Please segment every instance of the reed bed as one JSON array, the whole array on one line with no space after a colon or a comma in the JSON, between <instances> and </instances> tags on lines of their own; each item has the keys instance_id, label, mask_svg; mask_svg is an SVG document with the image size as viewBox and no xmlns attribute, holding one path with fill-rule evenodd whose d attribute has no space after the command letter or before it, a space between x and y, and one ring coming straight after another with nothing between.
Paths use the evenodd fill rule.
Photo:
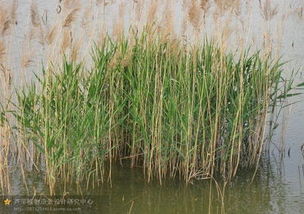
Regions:
<instances>
[{"instance_id":1,"label":"reed bed","mask_svg":"<svg viewBox=\"0 0 304 214\"><path fill-rule=\"evenodd\" d=\"M9 158L11 130L8 122L6 118L7 115L4 112L4 108L1 104L0 107L0 144L1 148L0 153L0 190L4 192L8 192L10 191L10 187L9 164Z\"/></svg>"},{"instance_id":2,"label":"reed bed","mask_svg":"<svg viewBox=\"0 0 304 214\"><path fill-rule=\"evenodd\" d=\"M50 192L54 194L57 183L64 183L65 192L69 183L94 183L111 177L111 166L116 162L129 159L130 167L142 167L147 180L156 179L160 182L167 177L178 177L190 183L193 179L207 179L220 175L226 180L233 178L240 168L255 167L258 163L264 146L267 113L276 100L282 73L280 62L272 60L270 56L263 56L258 52L250 55L248 51L240 54L225 53L215 42L205 40L202 44L186 45L180 41L146 31L140 34L135 33L127 38L121 37L115 41L106 36L101 44L94 47L92 57L95 66L88 70L76 62L65 60L62 66L50 66L43 71L36 81L17 92L17 110L13 112L20 141L23 147L29 152L31 163L44 171Z\"/></svg>"}]
</instances>

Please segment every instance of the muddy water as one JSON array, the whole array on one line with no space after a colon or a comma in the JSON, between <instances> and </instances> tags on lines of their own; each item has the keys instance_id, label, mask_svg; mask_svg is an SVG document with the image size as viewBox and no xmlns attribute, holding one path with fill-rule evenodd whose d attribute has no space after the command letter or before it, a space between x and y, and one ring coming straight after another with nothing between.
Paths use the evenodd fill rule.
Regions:
<instances>
[{"instance_id":1,"label":"muddy water","mask_svg":"<svg viewBox=\"0 0 304 214\"><path fill-rule=\"evenodd\" d=\"M117 168L113 173L112 187L104 185L84 194L93 195L96 203L94 210L106 213L182 213L304 213L304 157L301 151L301 147L304 143L304 96L299 96L288 100L288 103L300 102L283 109L278 120L280 125L276 130L269 149L263 157L261 165L255 180L251 182L252 172L241 172L233 183L228 185L225 190L224 198L220 198L215 184L208 181L202 181L188 186L177 180L168 180L161 186L157 183L146 184L141 169ZM220 38L227 49L234 50L249 46L253 49L271 50L276 56L282 56L288 63L284 66L287 78L293 70L299 70L295 82L303 82L304 50L304 2L300 0L257 0L255 1L244 1L239 5L220 5L220 1L213 2L206 8L205 12L200 11L199 31L188 18L189 1L168 1L168 3L157 2L154 18L159 22L161 27L175 33L175 35L189 41L208 35ZM18 0L17 19L18 23L5 38L9 47L9 57L8 61L13 72L15 84L32 79L32 72L39 72L39 67L49 58L56 59L60 50L64 30L58 30L53 42L49 43L45 39L50 33L54 26L59 26L72 9L79 8L75 21L69 30L73 36L73 42L81 40L81 51L78 55L78 60L85 59L88 55L92 41L97 41L105 31L115 35L115 26L120 25L126 32L130 24L141 25L149 20L149 15L153 10L150 1L81 1L72 4L55 1L36 0L38 18L40 25L35 27L31 22L31 8L32 2L28 0ZM39 176L31 176L28 188L41 193L47 190ZM24 194L25 187L20 177L15 176L12 182L13 194L20 195ZM0 0L0 4L9 5L10 1ZM28 60L28 64L24 65L21 61Z\"/></svg>"}]
</instances>

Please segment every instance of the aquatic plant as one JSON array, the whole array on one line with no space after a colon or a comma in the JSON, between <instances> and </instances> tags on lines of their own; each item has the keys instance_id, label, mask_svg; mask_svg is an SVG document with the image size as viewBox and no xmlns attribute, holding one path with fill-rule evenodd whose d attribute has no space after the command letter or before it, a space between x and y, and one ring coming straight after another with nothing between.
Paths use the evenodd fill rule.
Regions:
<instances>
[{"instance_id":1,"label":"aquatic plant","mask_svg":"<svg viewBox=\"0 0 304 214\"><path fill-rule=\"evenodd\" d=\"M170 38L146 32L139 35L135 33L128 37L114 41L106 37L101 45L95 47L92 56L95 65L88 71L79 64L65 60L62 67L51 66L44 70L42 75L37 77L38 81L17 92L17 102L18 110L13 114L17 120L17 128L25 146L36 145L33 160L39 160L34 164L45 166L45 174L52 194L59 179L66 185L71 182L77 183L104 180L106 173L110 178L112 162L130 158L131 167L142 167L147 179L157 178L161 182L164 177L179 177L189 182L193 179L211 178L218 174L228 181L243 167L255 167L259 160L264 146L267 113L277 97L278 85L281 80L281 62L272 60L270 56L261 56L259 52L250 55L246 52L237 55L223 52L215 42L206 41L202 44L191 46Z\"/></svg>"},{"instance_id":2,"label":"aquatic plant","mask_svg":"<svg viewBox=\"0 0 304 214\"><path fill-rule=\"evenodd\" d=\"M10 185L9 178L10 180L9 171L9 155L10 147L9 149L10 144L10 140L11 132L9 124L7 120L4 108L0 103L0 149L1 147L0 154L0 188L1 192L4 191L8 192L10 189Z\"/></svg>"}]
</instances>

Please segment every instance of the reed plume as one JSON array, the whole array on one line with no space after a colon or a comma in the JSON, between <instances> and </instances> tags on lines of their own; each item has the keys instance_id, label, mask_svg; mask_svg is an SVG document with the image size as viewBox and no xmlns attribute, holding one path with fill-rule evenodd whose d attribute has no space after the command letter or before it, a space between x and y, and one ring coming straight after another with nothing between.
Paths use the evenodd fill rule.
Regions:
<instances>
[{"instance_id":1,"label":"reed plume","mask_svg":"<svg viewBox=\"0 0 304 214\"><path fill-rule=\"evenodd\" d=\"M73 38L72 35L72 31L65 29L63 32L63 34L61 46L62 53L64 53L68 47L69 48L71 46Z\"/></svg>"},{"instance_id":2,"label":"reed plume","mask_svg":"<svg viewBox=\"0 0 304 214\"><path fill-rule=\"evenodd\" d=\"M0 32L2 36L6 35L10 28L11 24L11 19L7 11L7 8L0 5Z\"/></svg>"},{"instance_id":3,"label":"reed plume","mask_svg":"<svg viewBox=\"0 0 304 214\"><path fill-rule=\"evenodd\" d=\"M71 49L70 60L74 62L78 62L78 58L79 52L81 49L81 44L82 44L81 40L76 40L78 41L73 41L72 47Z\"/></svg>"},{"instance_id":4,"label":"reed plume","mask_svg":"<svg viewBox=\"0 0 304 214\"><path fill-rule=\"evenodd\" d=\"M157 12L158 4L158 0L152 0L150 6L148 10L147 21L148 25L150 22L150 24L154 23L156 14Z\"/></svg>"},{"instance_id":5,"label":"reed plume","mask_svg":"<svg viewBox=\"0 0 304 214\"><path fill-rule=\"evenodd\" d=\"M168 0L164 8L163 8L165 12L162 18L162 20L160 20L159 29L159 33L164 36L163 39L167 39L167 37L171 37L172 38L175 36L174 25L173 15L171 7L172 5L172 1Z\"/></svg>"},{"instance_id":6,"label":"reed plume","mask_svg":"<svg viewBox=\"0 0 304 214\"><path fill-rule=\"evenodd\" d=\"M34 27L39 27L41 24L40 18L36 2L34 1L36 0L33 0L31 6L31 22Z\"/></svg>"},{"instance_id":7,"label":"reed plume","mask_svg":"<svg viewBox=\"0 0 304 214\"><path fill-rule=\"evenodd\" d=\"M263 4L260 0L260 7L262 15L266 21L269 21L270 20L278 13L277 8L278 7L273 7L271 1L269 0L265 0Z\"/></svg>"},{"instance_id":8,"label":"reed plume","mask_svg":"<svg viewBox=\"0 0 304 214\"><path fill-rule=\"evenodd\" d=\"M51 45L53 42L56 36L58 30L58 26L56 25L54 25L48 33L46 37L46 40L49 45Z\"/></svg>"},{"instance_id":9,"label":"reed plume","mask_svg":"<svg viewBox=\"0 0 304 214\"><path fill-rule=\"evenodd\" d=\"M13 2L11 6L10 16L13 23L17 23L17 15L16 13L18 8L18 4L17 0L13 0Z\"/></svg>"},{"instance_id":10,"label":"reed plume","mask_svg":"<svg viewBox=\"0 0 304 214\"><path fill-rule=\"evenodd\" d=\"M71 10L69 14L68 14L64 20L63 25L63 27L71 27L69 26L73 23L71 22L74 22L77 17L77 14L79 10L79 8L74 8L76 9Z\"/></svg>"},{"instance_id":11,"label":"reed plume","mask_svg":"<svg viewBox=\"0 0 304 214\"><path fill-rule=\"evenodd\" d=\"M3 41L1 39L0 42L0 62L3 62L4 60L4 58L6 54L6 49Z\"/></svg>"},{"instance_id":12,"label":"reed plume","mask_svg":"<svg viewBox=\"0 0 304 214\"><path fill-rule=\"evenodd\" d=\"M27 51L22 54L21 59L21 68L27 68L33 64L34 63L33 56L34 58L33 54L33 51L29 48L31 47L27 47Z\"/></svg>"},{"instance_id":13,"label":"reed plume","mask_svg":"<svg viewBox=\"0 0 304 214\"><path fill-rule=\"evenodd\" d=\"M196 31L200 31L201 20L202 16L202 11L198 5L197 1L193 0L192 0L188 11L188 17L190 21L190 22L193 26Z\"/></svg>"},{"instance_id":14,"label":"reed plume","mask_svg":"<svg viewBox=\"0 0 304 214\"><path fill-rule=\"evenodd\" d=\"M210 5L208 4L210 4L209 0L201 0L200 3L200 8L205 11L207 11Z\"/></svg>"},{"instance_id":15,"label":"reed plume","mask_svg":"<svg viewBox=\"0 0 304 214\"><path fill-rule=\"evenodd\" d=\"M240 9L240 2L241 4L240 0L214 0L214 1L219 9L220 9L221 13L222 13L227 10L232 11L239 11Z\"/></svg>"},{"instance_id":16,"label":"reed plume","mask_svg":"<svg viewBox=\"0 0 304 214\"><path fill-rule=\"evenodd\" d=\"M75 8L80 8L81 4L80 6L80 1L78 0L64 0L63 3L63 7L68 10Z\"/></svg>"}]
</instances>

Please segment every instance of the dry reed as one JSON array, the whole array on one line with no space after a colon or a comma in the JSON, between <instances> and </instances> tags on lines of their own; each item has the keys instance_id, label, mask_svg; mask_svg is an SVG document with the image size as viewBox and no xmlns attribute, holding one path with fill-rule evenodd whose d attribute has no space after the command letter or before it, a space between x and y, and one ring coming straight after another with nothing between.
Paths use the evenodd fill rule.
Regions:
<instances>
[{"instance_id":1,"label":"dry reed","mask_svg":"<svg viewBox=\"0 0 304 214\"><path fill-rule=\"evenodd\" d=\"M46 39L47 43L50 45L52 44L56 36L58 30L56 29L58 29L57 25L56 25L52 27L48 33Z\"/></svg>"},{"instance_id":2,"label":"dry reed","mask_svg":"<svg viewBox=\"0 0 304 214\"><path fill-rule=\"evenodd\" d=\"M7 112L11 107L10 102L10 98L12 82L11 72L10 71L5 63L5 53L0 59L0 149L0 194L8 194L10 191L10 172L9 161L11 153L10 154L11 138L11 134L12 130L9 123L11 116ZM5 48L3 45L3 51L5 52Z\"/></svg>"},{"instance_id":3,"label":"dry reed","mask_svg":"<svg viewBox=\"0 0 304 214\"><path fill-rule=\"evenodd\" d=\"M210 1L208 0L201 0L200 4L200 8L205 11L207 11L210 5Z\"/></svg>"},{"instance_id":4,"label":"dry reed","mask_svg":"<svg viewBox=\"0 0 304 214\"><path fill-rule=\"evenodd\" d=\"M61 46L62 53L66 53L65 52L67 49L68 48L71 46L73 39L72 35L72 31L68 30L69 29L64 29L63 34L63 36Z\"/></svg>"},{"instance_id":5,"label":"dry reed","mask_svg":"<svg viewBox=\"0 0 304 214\"><path fill-rule=\"evenodd\" d=\"M39 13L36 2L33 0L31 6L31 22L34 27L39 27L41 25L41 21L40 18Z\"/></svg>"},{"instance_id":6,"label":"dry reed","mask_svg":"<svg viewBox=\"0 0 304 214\"><path fill-rule=\"evenodd\" d=\"M272 6L272 4L270 0L265 0L263 4L260 0L260 6L261 12L265 20L268 21L272 19L278 12L277 13L277 8Z\"/></svg>"},{"instance_id":7,"label":"dry reed","mask_svg":"<svg viewBox=\"0 0 304 214\"><path fill-rule=\"evenodd\" d=\"M63 25L63 27L70 27L72 23L73 22L74 22L77 17L77 14L79 10L79 8L74 8L76 9L72 9L68 14L64 20Z\"/></svg>"},{"instance_id":8,"label":"dry reed","mask_svg":"<svg viewBox=\"0 0 304 214\"><path fill-rule=\"evenodd\" d=\"M190 7L188 11L188 15L190 22L193 26L195 30L200 31L201 22L203 13L198 4L197 1L193 0L191 2L191 3Z\"/></svg>"},{"instance_id":9,"label":"dry reed","mask_svg":"<svg viewBox=\"0 0 304 214\"><path fill-rule=\"evenodd\" d=\"M4 57L6 54L6 49L3 41L1 39L0 42L0 62L3 62L4 61Z\"/></svg>"},{"instance_id":10,"label":"dry reed","mask_svg":"<svg viewBox=\"0 0 304 214\"><path fill-rule=\"evenodd\" d=\"M241 1L239 0L214 0L214 1L219 9L220 11L220 13L224 13L226 11L236 11L238 13L239 9L240 11L240 7Z\"/></svg>"},{"instance_id":11,"label":"dry reed","mask_svg":"<svg viewBox=\"0 0 304 214\"><path fill-rule=\"evenodd\" d=\"M149 23L151 24L155 22L155 19L158 7L158 0L152 0L148 10L147 21L148 25Z\"/></svg>"}]
</instances>

